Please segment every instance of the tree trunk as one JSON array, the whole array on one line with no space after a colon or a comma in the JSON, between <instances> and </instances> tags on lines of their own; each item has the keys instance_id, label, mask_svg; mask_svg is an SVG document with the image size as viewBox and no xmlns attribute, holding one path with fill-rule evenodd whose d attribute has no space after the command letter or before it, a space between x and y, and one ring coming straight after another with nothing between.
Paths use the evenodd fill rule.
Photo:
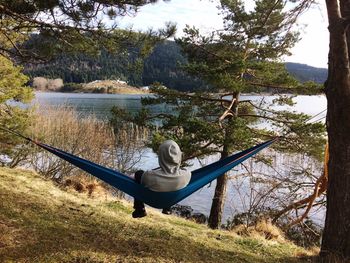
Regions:
<instances>
[{"instance_id":1,"label":"tree trunk","mask_svg":"<svg viewBox=\"0 0 350 263\"><path fill-rule=\"evenodd\" d=\"M214 196L213 199L208 223L210 228L215 229L219 228L222 220L222 215L224 207L226 192L226 188L228 177L226 173L217 178ZM235 115L227 117L228 121L228 125L225 129L225 137L223 145L223 149L221 153L221 159L228 157L230 152L229 149L232 144L230 136L233 132L233 125L232 125L234 121L237 116L238 109L239 93L237 92L232 95L235 101L230 111Z\"/></svg>"},{"instance_id":2,"label":"tree trunk","mask_svg":"<svg viewBox=\"0 0 350 263\"><path fill-rule=\"evenodd\" d=\"M350 260L350 84L349 59L347 38L345 33L347 29L346 20L341 18L340 14L345 15L341 11L337 1L331 0L326 0L329 22L330 42L328 78L325 84L325 88L328 104L327 123L327 127L329 142L329 180L327 194L327 208L325 225L320 256L323 262L347 262ZM342 8L346 1L342 1Z\"/></svg>"},{"instance_id":3,"label":"tree trunk","mask_svg":"<svg viewBox=\"0 0 350 263\"><path fill-rule=\"evenodd\" d=\"M210 228L215 229L219 228L222 219L222 215L224 207L226 192L226 188L228 177L226 173L217 178L216 183L215 191L213 199L208 223ZM228 155L228 153L225 146L224 149L222 153L221 154L221 159L225 159Z\"/></svg>"}]
</instances>

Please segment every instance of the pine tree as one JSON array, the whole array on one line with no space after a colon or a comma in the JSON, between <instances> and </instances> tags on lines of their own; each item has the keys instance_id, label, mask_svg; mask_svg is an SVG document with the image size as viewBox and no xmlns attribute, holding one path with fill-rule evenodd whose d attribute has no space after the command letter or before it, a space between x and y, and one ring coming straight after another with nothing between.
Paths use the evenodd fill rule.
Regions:
<instances>
[{"instance_id":1,"label":"pine tree","mask_svg":"<svg viewBox=\"0 0 350 263\"><path fill-rule=\"evenodd\" d=\"M350 125L350 57L349 53L350 39L349 23L350 7L349 1L334 1L326 0L329 24L328 28L330 35L330 46L328 60L328 77L325 83L325 91L328 103L327 122L327 126L329 145L328 183L327 196L327 208L325 224L320 255L321 257L321 262L348 262L350 259L350 244L349 240L350 224L350 200L349 196L350 182L350 139L349 135Z\"/></svg>"},{"instance_id":2,"label":"pine tree","mask_svg":"<svg viewBox=\"0 0 350 263\"><path fill-rule=\"evenodd\" d=\"M295 94L306 89L311 93L316 92L315 85L299 85L287 72L283 65L278 62L281 57L289 54L289 50L298 40L299 33L293 30L293 26L300 12L307 7L303 2L295 5L288 11L287 1L271 1L263 0L255 1L254 10L247 11L243 1L222 0L220 9L224 17L224 30L209 36L202 36L197 29L187 27L183 38L178 40L190 62L185 68L190 73L207 81L214 91L231 96L230 101L220 102L226 108L221 116L217 115L221 111L216 111L216 116L221 120L222 134L220 143L215 144L221 147L221 158L224 158L235 150L240 150L259 141L265 136L271 136L271 131L267 132L253 124L260 120L265 120L281 134L290 130L289 138L280 144L280 149L298 152L300 145L313 145L314 147L303 148L311 154L318 155L323 152L320 148L322 140L313 143L312 133L316 132L319 136L322 129L319 124L305 126L301 131L300 127L307 118L306 116L287 112L272 110L274 104L285 105L291 102L283 96L266 107L251 101L240 101L240 94L252 91L259 91L259 88L268 87L275 92L283 92L287 90ZM220 226L227 181L227 174L218 178L209 219L209 227L216 228ZM208 98L208 94L200 96ZM290 143L291 137L295 141Z\"/></svg>"},{"instance_id":3,"label":"pine tree","mask_svg":"<svg viewBox=\"0 0 350 263\"><path fill-rule=\"evenodd\" d=\"M99 55L101 49L111 52L128 53L131 47L137 49L137 55L133 66L140 64L140 60L147 55L156 43L171 35L175 32L175 25L167 24L164 29L157 31L150 31L146 33L141 33L118 29L113 20L117 17L136 13L141 6L156 2L156 0L137 0L123 1L117 0L107 1L95 0L91 1L73 0L60 0L56 1L36 0L31 1L17 0L0 0L0 109L0 125L22 131L28 121L27 112L11 105L9 100L22 101L31 97L31 91L23 85L29 80L20 72L21 68L13 65L11 61L18 63L25 61L32 63L34 59L38 61L46 61L63 52L78 54L82 52L92 55ZM16 150L16 140L11 136L2 134L1 142L4 146L1 151L11 157ZM107 18L111 19L112 26L104 24ZM12 158L12 163L17 164L16 158ZM86 75L82 76L82 80L87 79Z\"/></svg>"},{"instance_id":4,"label":"pine tree","mask_svg":"<svg viewBox=\"0 0 350 263\"><path fill-rule=\"evenodd\" d=\"M282 95L269 102L246 100L240 100L240 93L257 92L268 89L272 92L285 92L297 94L301 92L315 93L321 91L320 87L311 83L300 84L287 73L283 64L279 62L280 57L289 54L289 50L298 41L298 32L291 30L298 16L308 5L297 4L288 10L287 1L256 0L254 10L247 11L242 1L230 1L222 0L220 9L224 16L224 30L214 32L210 35L201 35L198 29L190 27L185 28L185 36L177 40L187 57L189 63L183 66L186 72L206 82L205 88L193 94L182 93L167 89L160 85L155 85L152 90L158 97L143 100L144 105L159 104L168 105L173 113L163 113L151 116L146 110L130 119L142 125L156 118L162 118L161 127L155 135L152 144L154 150L165 138L171 138L178 142L187 159L219 153L222 159L234 152L240 151L278 134L285 135L274 147L277 151L306 153L320 158L324 144L324 126L319 123L305 123L310 116L277 109L276 105L292 105L292 97ZM209 220L209 227L214 228L220 227L228 177L226 173L217 179ZM263 121L268 125L259 125ZM114 110L120 114L120 110Z\"/></svg>"},{"instance_id":5,"label":"pine tree","mask_svg":"<svg viewBox=\"0 0 350 263\"><path fill-rule=\"evenodd\" d=\"M21 73L22 68L14 65L10 60L0 55L0 127L16 130L20 132L24 131L28 124L28 110L23 109L19 106L16 106L15 103L26 102L32 98L32 90L24 85L29 79ZM13 159L9 163L4 160L0 160L1 165L7 164L11 166L17 165L20 160L18 154L18 150L15 146L21 141L17 138L8 133L1 130L0 133L0 154L8 156Z\"/></svg>"},{"instance_id":6,"label":"pine tree","mask_svg":"<svg viewBox=\"0 0 350 263\"><path fill-rule=\"evenodd\" d=\"M156 2L158 0L136 0L124 1L116 0L106 1L96 0L90 1L74 0L70 1L64 0L53 1L39 0L30 1L16 0L4 0L0 2L0 12L1 18L0 22L1 34L8 39L8 45L0 44L0 53L6 53L23 60L31 60L34 58L41 60L47 60L57 54L64 52L83 52L98 55L101 47L112 52L126 52L132 42L133 45L139 44L141 54L147 54L156 42L164 38L171 36L175 31L175 26L169 23L165 25L164 29L157 31L150 30L146 33L141 34L130 30L119 30L114 20L118 17L136 14L139 8L145 5ZM30 34L32 38L23 45L23 41L17 41L19 35L22 39L27 39ZM15 33L16 39L12 38Z\"/></svg>"}]
</instances>

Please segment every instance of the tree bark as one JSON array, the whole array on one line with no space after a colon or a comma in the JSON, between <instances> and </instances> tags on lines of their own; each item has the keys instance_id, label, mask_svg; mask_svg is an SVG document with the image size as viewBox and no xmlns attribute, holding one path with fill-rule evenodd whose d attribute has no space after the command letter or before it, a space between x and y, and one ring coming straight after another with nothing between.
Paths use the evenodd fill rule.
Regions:
<instances>
[{"instance_id":1,"label":"tree bark","mask_svg":"<svg viewBox=\"0 0 350 263\"><path fill-rule=\"evenodd\" d=\"M227 173L226 173L217 178L216 183L215 191L213 199L210 213L208 223L209 227L213 229L218 229L221 223L225 200L226 192L226 187L228 179ZM232 116L227 117L229 125L226 127L225 134L223 149L221 153L221 160L229 156L230 152L229 150L232 143L230 139L230 135L233 131L231 125L237 115L238 111L239 93L233 93L234 103L231 108Z\"/></svg>"},{"instance_id":2,"label":"tree bark","mask_svg":"<svg viewBox=\"0 0 350 263\"><path fill-rule=\"evenodd\" d=\"M222 220L222 215L224 207L226 192L226 188L228 177L226 173L217 178L216 183L215 191L213 199L208 223L210 228L215 229L219 228L220 225ZM225 146L224 149L222 153L221 154L221 158L219 159L225 159L228 155L228 153Z\"/></svg>"},{"instance_id":3,"label":"tree bark","mask_svg":"<svg viewBox=\"0 0 350 263\"><path fill-rule=\"evenodd\" d=\"M332 0L326 0L329 23L330 43L328 73L328 78L325 84L325 90L328 104L327 121L327 127L329 143L329 180L327 194L327 208L325 225L320 255L322 262L348 262L350 259L350 80L348 44L346 34L347 29L346 20L342 18L349 9L344 7L349 5L349 1L340 1L340 7L338 1Z\"/></svg>"}]
</instances>

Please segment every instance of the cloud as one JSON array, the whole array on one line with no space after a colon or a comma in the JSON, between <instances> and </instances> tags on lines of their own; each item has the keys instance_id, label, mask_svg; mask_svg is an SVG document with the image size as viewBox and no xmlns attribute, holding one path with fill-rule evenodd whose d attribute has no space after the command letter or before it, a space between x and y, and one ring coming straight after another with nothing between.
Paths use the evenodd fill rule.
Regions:
<instances>
[{"instance_id":1,"label":"cloud","mask_svg":"<svg viewBox=\"0 0 350 263\"><path fill-rule=\"evenodd\" d=\"M164 27L166 22L171 21L176 23L178 29L176 37L183 36L183 29L187 24L199 28L204 34L214 30L223 28L222 19L217 8L219 4L218 0L213 1L197 0L173 0L165 2L161 1L155 4L147 5L141 8L139 13L134 17L127 16L119 20L120 26L124 27L132 25L134 30L145 30L151 28L156 29ZM327 19L325 4L321 3L307 12L299 19L299 24L307 25L301 32L302 40L291 50L293 54L289 57L281 58L287 61L303 63L317 67L327 67L328 42ZM248 6L251 10L253 1L247 1Z\"/></svg>"},{"instance_id":2,"label":"cloud","mask_svg":"<svg viewBox=\"0 0 350 263\"><path fill-rule=\"evenodd\" d=\"M222 28L222 21L217 9L218 2L195 0L187 0L186 2L182 0L173 0L169 2L159 2L153 5L147 5L141 8L138 14L134 17L124 17L118 21L122 27L132 25L134 29L144 29L153 28L155 29L163 27L166 22L171 21L177 24L178 31L177 36L181 36L182 31L186 24L197 27L203 30L212 30Z\"/></svg>"}]
</instances>

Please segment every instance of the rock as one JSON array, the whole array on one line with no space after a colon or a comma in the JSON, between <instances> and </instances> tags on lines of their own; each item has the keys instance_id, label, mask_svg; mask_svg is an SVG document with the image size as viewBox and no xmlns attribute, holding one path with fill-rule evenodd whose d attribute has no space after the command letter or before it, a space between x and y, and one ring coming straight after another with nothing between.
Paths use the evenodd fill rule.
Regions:
<instances>
[{"instance_id":1,"label":"rock","mask_svg":"<svg viewBox=\"0 0 350 263\"><path fill-rule=\"evenodd\" d=\"M172 213L177 215L181 217L187 218L187 219L191 217L193 210L190 206L185 206L176 204L172 207L171 208Z\"/></svg>"},{"instance_id":2,"label":"rock","mask_svg":"<svg viewBox=\"0 0 350 263\"><path fill-rule=\"evenodd\" d=\"M177 204L172 207L171 208L172 213L181 217L195 221L196 223L203 224L207 223L208 219L209 218L205 215L201 213L195 212L194 211L191 207L192 206L188 206L180 205Z\"/></svg>"},{"instance_id":3,"label":"rock","mask_svg":"<svg viewBox=\"0 0 350 263\"><path fill-rule=\"evenodd\" d=\"M194 213L190 218L194 220L197 223L202 224L206 224L208 220L208 217L205 215L201 213Z\"/></svg>"}]
</instances>

